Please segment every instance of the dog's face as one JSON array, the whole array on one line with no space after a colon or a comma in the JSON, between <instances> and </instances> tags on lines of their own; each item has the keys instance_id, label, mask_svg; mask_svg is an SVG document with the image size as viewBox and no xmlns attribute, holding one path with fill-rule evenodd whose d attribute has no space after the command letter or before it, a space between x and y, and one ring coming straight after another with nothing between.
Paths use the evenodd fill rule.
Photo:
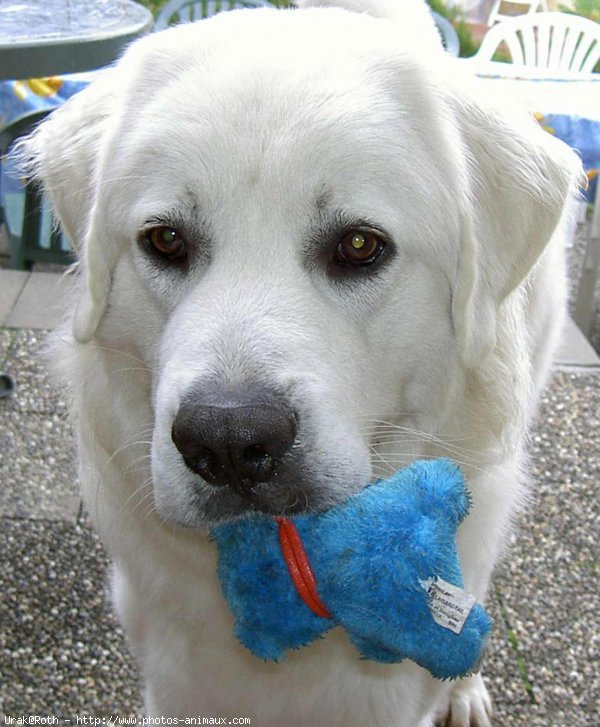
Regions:
<instances>
[{"instance_id":1,"label":"dog's face","mask_svg":"<svg viewBox=\"0 0 600 727\"><path fill-rule=\"evenodd\" d=\"M232 13L140 41L108 78L77 98L37 135L37 159L66 229L84 248L86 286L75 322L76 337L83 342L96 335L101 344L133 346L152 371L154 424L151 456L155 507L169 521L196 527L256 509L276 513L325 508L406 461L420 446L389 441L387 451L375 442L389 421L434 434L455 401L469 370L493 348L495 315L501 302L528 272L554 227L571 178L562 155L533 130L518 131L480 114L481 129L464 115L475 112L436 85L426 64L397 49L388 23L340 10L286 12L260 11ZM73 130L60 164L42 159L44 142L67 130ZM518 156L534 138L538 157L524 170ZM537 188L552 172L555 176L544 197ZM94 123L87 122L97 102L104 106ZM520 208L507 220L507 212L520 196Z\"/></svg>"}]
</instances>

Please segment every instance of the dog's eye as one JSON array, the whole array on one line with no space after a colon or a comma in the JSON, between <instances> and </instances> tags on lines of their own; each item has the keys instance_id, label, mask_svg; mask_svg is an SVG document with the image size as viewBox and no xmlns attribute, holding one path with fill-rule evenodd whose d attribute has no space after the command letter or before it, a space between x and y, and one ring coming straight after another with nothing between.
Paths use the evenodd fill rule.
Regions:
<instances>
[{"instance_id":1,"label":"dog's eye","mask_svg":"<svg viewBox=\"0 0 600 727\"><path fill-rule=\"evenodd\" d=\"M185 255L186 251L185 241L176 229L164 226L159 226L146 231L145 235L145 239L153 249L163 257L172 260L181 258Z\"/></svg>"},{"instance_id":2,"label":"dog's eye","mask_svg":"<svg viewBox=\"0 0 600 727\"><path fill-rule=\"evenodd\" d=\"M334 259L337 264L344 265L368 265L374 262L385 248L385 242L379 234L370 230L357 230L355 229L348 232L343 236L337 246Z\"/></svg>"}]
</instances>

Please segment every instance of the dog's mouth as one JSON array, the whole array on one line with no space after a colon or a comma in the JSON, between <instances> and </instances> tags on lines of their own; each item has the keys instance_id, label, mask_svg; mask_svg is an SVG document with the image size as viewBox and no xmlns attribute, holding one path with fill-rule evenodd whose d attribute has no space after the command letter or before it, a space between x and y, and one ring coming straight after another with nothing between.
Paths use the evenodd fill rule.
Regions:
<instances>
[{"instance_id":1,"label":"dog's mouth","mask_svg":"<svg viewBox=\"0 0 600 727\"><path fill-rule=\"evenodd\" d=\"M200 488L195 494L195 505L198 512L202 514L203 519L212 523L218 523L244 516L250 513L261 513L275 517L318 512L327 509L331 504L331 497L326 498L312 487L300 486L284 486L280 483L267 482L254 484L252 488L246 488L241 486L217 487L206 485Z\"/></svg>"},{"instance_id":2,"label":"dog's mouth","mask_svg":"<svg viewBox=\"0 0 600 727\"><path fill-rule=\"evenodd\" d=\"M250 487L222 485L216 486L204 481L199 477L195 477L186 505L182 508L172 506L167 497L155 494L155 504L157 511L166 521L178 526L194 529L205 529L253 514L262 514L273 518L307 514L322 513L343 502L356 492L372 482L372 476L367 481L357 476L354 487L334 487L326 478L292 477L291 472L289 478L279 477L275 480L257 483Z\"/></svg>"}]
</instances>

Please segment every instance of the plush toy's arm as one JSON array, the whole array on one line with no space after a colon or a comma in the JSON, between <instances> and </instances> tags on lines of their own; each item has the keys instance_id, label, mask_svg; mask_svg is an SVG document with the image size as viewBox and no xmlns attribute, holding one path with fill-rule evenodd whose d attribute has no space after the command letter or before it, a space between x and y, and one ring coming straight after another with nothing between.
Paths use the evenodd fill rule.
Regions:
<instances>
[{"instance_id":1,"label":"plush toy's arm","mask_svg":"<svg viewBox=\"0 0 600 727\"><path fill-rule=\"evenodd\" d=\"M383 487L403 494L404 498L398 497L396 502L401 503L409 499L413 508L424 513L432 513L437 517L449 519L456 529L468 512L471 498L461 472L457 465L446 457L433 460L420 460L415 462L407 468L396 473L382 483Z\"/></svg>"},{"instance_id":2,"label":"plush toy's arm","mask_svg":"<svg viewBox=\"0 0 600 727\"><path fill-rule=\"evenodd\" d=\"M437 624L425 610L421 611L422 619L409 630L404 631L391 624L385 625L377 636L371 629L367 635L347 629L350 638L363 658L383 663L397 663L407 657L426 669L437 679L452 679L465 676L478 670L491 630L491 622L484 609L475 603L459 635Z\"/></svg>"},{"instance_id":3,"label":"plush toy's arm","mask_svg":"<svg viewBox=\"0 0 600 727\"><path fill-rule=\"evenodd\" d=\"M455 543L456 529L469 508L469 498L463 478L457 467L446 459L416 463L386 480L376 483L339 507L313 520L298 519L298 525L307 550L311 554L322 600L347 631L351 639L365 658L391 663L410 658L441 678L460 676L472 670L480 658L490 623L483 609L477 605L470 613L459 635L436 622L425 583L437 579L457 588L448 595L436 590L438 607L445 599L450 621L453 607L462 606L462 576Z\"/></svg>"}]
</instances>

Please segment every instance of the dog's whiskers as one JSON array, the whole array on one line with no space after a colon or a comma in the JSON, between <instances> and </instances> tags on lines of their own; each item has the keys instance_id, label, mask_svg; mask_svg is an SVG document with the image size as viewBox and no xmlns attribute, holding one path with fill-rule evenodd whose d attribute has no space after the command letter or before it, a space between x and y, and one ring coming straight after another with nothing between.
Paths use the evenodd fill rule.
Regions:
<instances>
[{"instance_id":1,"label":"dog's whiskers","mask_svg":"<svg viewBox=\"0 0 600 727\"><path fill-rule=\"evenodd\" d=\"M418 453L398 452L388 453L386 452L384 460L388 466L392 468L392 472L395 472L399 465L403 465L416 459L428 459L432 460L437 459L439 455L423 453ZM487 472L485 468L479 466L473 462L454 457L451 459L455 464L483 473ZM391 463L397 461L396 467Z\"/></svg>"},{"instance_id":2,"label":"dog's whiskers","mask_svg":"<svg viewBox=\"0 0 600 727\"><path fill-rule=\"evenodd\" d=\"M91 344L97 350L104 351L112 353L116 353L129 358L142 364L144 369L154 374L157 373L147 362L140 358L130 353L117 348L105 346L100 345L95 342Z\"/></svg>"},{"instance_id":3,"label":"dog's whiskers","mask_svg":"<svg viewBox=\"0 0 600 727\"><path fill-rule=\"evenodd\" d=\"M152 445L152 440L139 439L137 438L153 433L155 427L151 426L138 432L127 440L111 454L109 458L106 462L106 464L110 464L113 460L116 457L127 448L139 445Z\"/></svg>"},{"instance_id":4,"label":"dog's whiskers","mask_svg":"<svg viewBox=\"0 0 600 727\"><path fill-rule=\"evenodd\" d=\"M431 448L439 449L443 453L457 461L461 461L475 467L479 459L479 453L458 443L464 441L470 437L442 437L411 427L407 427L384 420L378 420L370 419L371 426L362 430L363 436L368 436L375 447L380 446L421 444Z\"/></svg>"},{"instance_id":5,"label":"dog's whiskers","mask_svg":"<svg viewBox=\"0 0 600 727\"><path fill-rule=\"evenodd\" d=\"M443 435L443 439L439 436L429 432L412 427L408 427L390 422L382 421L379 423L374 423L372 427L368 427L360 430L362 432L381 432L387 434L396 433L394 432L414 434L424 438L428 438L445 442L455 442L464 441L469 439L473 439L473 436L467 437L451 437ZM377 422L377 420L372 421Z\"/></svg>"},{"instance_id":6,"label":"dog's whiskers","mask_svg":"<svg viewBox=\"0 0 600 727\"><path fill-rule=\"evenodd\" d=\"M382 454L372 445L368 445L373 454L375 454L378 458L385 466L389 466Z\"/></svg>"},{"instance_id":7,"label":"dog's whiskers","mask_svg":"<svg viewBox=\"0 0 600 727\"><path fill-rule=\"evenodd\" d=\"M139 474L140 472L147 471L148 467L147 464L152 462L152 456L150 452L141 455L131 460L131 461L127 466L125 470L126 472L135 474ZM140 462L145 462L144 467L134 467Z\"/></svg>"},{"instance_id":8,"label":"dog's whiskers","mask_svg":"<svg viewBox=\"0 0 600 727\"><path fill-rule=\"evenodd\" d=\"M458 456L470 461L477 461L477 457L469 455L472 450L467 450L447 444L442 443L442 441L431 441L420 439L399 438L401 439L391 439L379 440L373 443L375 446L380 445L385 445L386 447L393 445L423 444L424 443L434 448L438 449L452 457Z\"/></svg>"},{"instance_id":9,"label":"dog's whiskers","mask_svg":"<svg viewBox=\"0 0 600 727\"><path fill-rule=\"evenodd\" d=\"M110 371L111 375L119 373L134 371L142 371L145 373L150 373L150 370L146 367L122 367L124 368L114 369Z\"/></svg>"},{"instance_id":10,"label":"dog's whiskers","mask_svg":"<svg viewBox=\"0 0 600 727\"><path fill-rule=\"evenodd\" d=\"M123 512L130 502L141 493L144 495L136 502L131 511L132 515L138 508L148 497L152 495L152 491L148 489L151 484L151 477L145 479L129 496L122 504L120 508L120 512Z\"/></svg>"}]
</instances>

